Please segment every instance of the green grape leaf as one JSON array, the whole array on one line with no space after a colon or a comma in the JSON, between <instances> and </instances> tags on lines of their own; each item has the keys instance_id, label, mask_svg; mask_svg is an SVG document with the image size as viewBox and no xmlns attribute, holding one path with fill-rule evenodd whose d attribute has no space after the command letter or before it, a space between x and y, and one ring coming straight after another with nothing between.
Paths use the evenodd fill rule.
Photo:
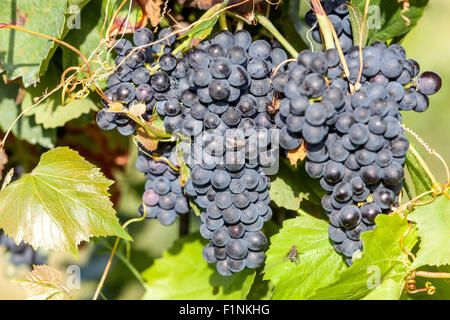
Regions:
<instances>
[{"instance_id":1,"label":"green grape leaf","mask_svg":"<svg viewBox=\"0 0 450 320\"><path fill-rule=\"evenodd\" d=\"M364 46L367 40L368 34L367 21L364 26L363 23L363 12L357 7L350 3L348 5L349 14L349 18L351 23L353 36L353 42L355 46L359 46L361 37L362 37L362 42L363 46Z\"/></svg>"},{"instance_id":2,"label":"green grape leaf","mask_svg":"<svg viewBox=\"0 0 450 320\"><path fill-rule=\"evenodd\" d=\"M313 293L316 288L332 282L337 279L339 271L345 270L346 266L342 258L334 249L330 243L328 237L328 230L329 224L325 221L313 217L305 214L292 219L285 220L278 234L276 234L270 239L271 243L266 255L267 256L264 271L264 279L273 281L274 288L272 299L308 299ZM293 261L287 259L287 255L294 244L296 246L298 253L297 259Z\"/></svg>"},{"instance_id":3,"label":"green grape leaf","mask_svg":"<svg viewBox=\"0 0 450 320\"><path fill-rule=\"evenodd\" d=\"M353 265L341 272L335 282L325 287L319 288L311 299L341 299L345 300L362 299L398 299L402 291L404 280L407 274L402 260L404 254L400 246L400 241L408 226L408 221L396 213L391 215L381 215L377 216L376 221L377 225L374 230L363 233L361 237L364 249L361 257L354 260ZM411 230L403 242L406 249L410 250L418 240L416 230Z\"/></svg>"},{"instance_id":4,"label":"green grape leaf","mask_svg":"<svg viewBox=\"0 0 450 320\"><path fill-rule=\"evenodd\" d=\"M416 26L419 20L422 16L426 6L428 4L428 0L409 0L410 5L409 9L402 13L403 7L402 8L403 3L398 3L397 1L387 0L371 0L367 17L367 25L369 30L368 35L368 42L372 43L376 41L386 41L403 36ZM361 12L364 12L364 7L367 0L351 0L351 4L359 8Z\"/></svg>"},{"instance_id":5,"label":"green grape leaf","mask_svg":"<svg viewBox=\"0 0 450 320\"><path fill-rule=\"evenodd\" d=\"M0 65L5 69L8 79L15 79L21 77L26 88L36 81L45 71L51 58L57 47L53 42L46 39L17 30L4 29L0 29L0 43L3 44L0 50ZM61 1L43 0L38 3L33 0L21 0L19 6L17 0L4 0L0 2L0 23L12 23L32 31L48 35L57 38L61 38L65 27L65 21L66 1Z\"/></svg>"},{"instance_id":6,"label":"green grape leaf","mask_svg":"<svg viewBox=\"0 0 450 320\"><path fill-rule=\"evenodd\" d=\"M289 210L295 211L299 209L301 204L305 201L309 202L313 205L320 206L320 200L323 192L317 182L318 181L309 177L304 170L304 165L300 165L298 169L290 165L289 165L287 161L280 161L279 169L277 175L271 179L271 187L269 191L271 199L278 207L282 207Z\"/></svg>"},{"instance_id":7,"label":"green grape leaf","mask_svg":"<svg viewBox=\"0 0 450 320\"><path fill-rule=\"evenodd\" d=\"M432 202L426 205L418 206L414 207L414 211L408 215L408 219L416 223L418 228L418 234L421 240L420 248L416 255L417 256L411 268L415 269L425 265L435 266L450 265L450 239L449 235L450 229L450 200L444 195L440 195Z\"/></svg>"},{"instance_id":8,"label":"green grape leaf","mask_svg":"<svg viewBox=\"0 0 450 320\"><path fill-rule=\"evenodd\" d=\"M82 23L83 28L70 30L64 40L77 48L85 57L89 57L99 45L101 41L101 32L104 22L107 17L111 18L114 11L120 3L115 4L111 2L108 12L106 12L106 6L109 0L104 0L100 1L92 1L85 6L81 13L80 19ZM63 51L63 64L64 68L81 65L83 62L80 56L71 50L65 47L61 47ZM103 67L94 61L106 61L109 66L114 66L114 58L112 53L108 54L109 50L105 46L99 52L100 54L90 62L92 68L94 67L98 69Z\"/></svg>"},{"instance_id":9,"label":"green grape leaf","mask_svg":"<svg viewBox=\"0 0 450 320\"><path fill-rule=\"evenodd\" d=\"M271 188L269 189L269 193L272 201L279 207L282 207L291 210L295 211L299 209L303 194L300 191L300 187L298 182L293 179L292 172L291 168L284 166L280 166L279 170L275 178L271 179Z\"/></svg>"},{"instance_id":10,"label":"green grape leaf","mask_svg":"<svg viewBox=\"0 0 450 320\"><path fill-rule=\"evenodd\" d=\"M128 240L132 240L128 234L120 225L109 197L108 189L113 182L103 176L100 170L80 156L77 152L66 147L58 147L47 152L42 155L39 163L32 172L23 176L18 180L10 184L0 192L0 225L6 234L14 238L17 243L23 241L30 244L36 249L41 248L62 251L69 251L77 257L78 253L77 245L82 241L89 241L89 237L110 236L117 236Z\"/></svg>"},{"instance_id":11,"label":"green grape leaf","mask_svg":"<svg viewBox=\"0 0 450 320\"><path fill-rule=\"evenodd\" d=\"M38 144L46 148L50 148L54 147L56 138L56 130L52 129L45 129L40 125L36 124L34 116L23 115L17 122L12 129L12 132L16 138L26 141L31 144ZM14 83L6 85L0 80L0 127L2 131L6 132L21 112L21 106L16 104L16 98L18 94L20 86L18 84Z\"/></svg>"},{"instance_id":12,"label":"green grape leaf","mask_svg":"<svg viewBox=\"0 0 450 320\"><path fill-rule=\"evenodd\" d=\"M219 18L219 14L216 13L226 7L228 0L226 0L213 6L209 9L202 15L198 21L203 21L196 25L189 31L184 34L179 38L188 38L180 44L180 46L176 48L176 52L184 51L194 46L198 45L199 42L203 40L210 35L213 29Z\"/></svg>"},{"instance_id":13,"label":"green grape leaf","mask_svg":"<svg viewBox=\"0 0 450 320\"><path fill-rule=\"evenodd\" d=\"M89 97L79 100L73 100L65 106L62 105L61 94L61 89L54 93L28 112L26 114L35 116L35 120L37 124L41 124L46 129L59 127L64 125L71 120L79 118L82 115L98 109L96 105ZM42 80L37 87L31 87L26 89L22 104L22 108L24 109L34 104L33 99L41 96L46 92L53 90L59 84L60 78L60 73L54 65L53 63L49 66L47 75Z\"/></svg>"},{"instance_id":14,"label":"green grape leaf","mask_svg":"<svg viewBox=\"0 0 450 320\"><path fill-rule=\"evenodd\" d=\"M174 246L169 250L164 252L161 258L155 260L154 264L141 274L147 283L146 293L144 294L143 299L154 300L179 300L190 299L188 300L215 299L219 300L228 299L245 299L251 288L255 275L255 271L247 269L228 277L221 276L215 269L215 265L206 263L202 257L202 251L205 244L198 233L183 237L175 242Z\"/></svg>"},{"instance_id":15,"label":"green grape leaf","mask_svg":"<svg viewBox=\"0 0 450 320\"><path fill-rule=\"evenodd\" d=\"M433 184L430 178L419 162L415 155L410 151L406 154L406 166L411 177L412 182L414 187L415 194L416 196L430 190L433 188ZM418 149L411 145L413 147L417 150Z\"/></svg>"}]
</instances>

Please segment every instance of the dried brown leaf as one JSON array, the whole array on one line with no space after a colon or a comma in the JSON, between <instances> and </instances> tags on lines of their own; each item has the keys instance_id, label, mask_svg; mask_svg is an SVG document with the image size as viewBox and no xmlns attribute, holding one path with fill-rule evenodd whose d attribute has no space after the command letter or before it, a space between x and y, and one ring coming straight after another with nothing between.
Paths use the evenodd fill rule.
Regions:
<instances>
[{"instance_id":1,"label":"dried brown leaf","mask_svg":"<svg viewBox=\"0 0 450 320\"><path fill-rule=\"evenodd\" d=\"M148 17L150 20L151 25L154 27L158 25L161 21L162 20L161 11L161 6L163 5L163 1L161 0L139 0L139 2L144 12Z\"/></svg>"},{"instance_id":2,"label":"dried brown leaf","mask_svg":"<svg viewBox=\"0 0 450 320\"><path fill-rule=\"evenodd\" d=\"M64 300L70 298L71 292L68 288L63 285L64 279L60 271L52 267L45 265L34 266L34 270L26 274L25 274L23 278L16 280L25 290L28 296L27 300Z\"/></svg>"},{"instance_id":3,"label":"dried brown leaf","mask_svg":"<svg viewBox=\"0 0 450 320\"><path fill-rule=\"evenodd\" d=\"M306 142L303 140L302 144L296 149L292 150L289 150L287 156L291 165L295 167L297 167L297 163L299 160L301 161L305 159L306 157Z\"/></svg>"}]
</instances>

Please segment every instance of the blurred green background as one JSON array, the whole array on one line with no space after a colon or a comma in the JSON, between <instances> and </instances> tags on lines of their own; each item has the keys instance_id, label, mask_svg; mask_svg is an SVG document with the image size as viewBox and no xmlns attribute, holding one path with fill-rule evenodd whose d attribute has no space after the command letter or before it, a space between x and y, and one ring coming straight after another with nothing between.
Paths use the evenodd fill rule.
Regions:
<instances>
[{"instance_id":1,"label":"blurred green background","mask_svg":"<svg viewBox=\"0 0 450 320\"><path fill-rule=\"evenodd\" d=\"M420 63L422 71L436 71L442 78L443 83L441 91L435 95L430 97L430 107L425 113L407 112L404 113L404 124L418 134L448 162L450 161L450 108L449 104L450 98L450 37L448 33L450 29L450 22L449 18L450 8L450 1L446 0L431 0L418 26L407 35L402 44L405 46L408 57L415 59ZM441 182L445 182L445 171L441 163L434 157L426 154L425 159L435 174L437 179ZM414 143L414 138L407 134L409 139Z\"/></svg>"},{"instance_id":2,"label":"blurred green background","mask_svg":"<svg viewBox=\"0 0 450 320\"><path fill-rule=\"evenodd\" d=\"M448 161L450 161L450 115L448 103L450 99L450 37L447 32L450 28L450 0L431 0L418 26L404 39L403 44L407 50L408 58L414 58L420 63L422 71L432 70L439 73L443 81L442 90L436 95L430 97L430 108L424 113L404 112L404 124L413 130ZM132 245L131 258L136 269L141 272L151 265L153 260L161 255L162 251L170 247L178 235L179 221L173 226L169 228L161 227L157 221L147 221L143 223L131 225L129 232L134 236L135 241ZM109 256L109 252L103 245L106 240L101 240L96 244L91 241L80 253L80 259L76 260L69 255L53 254L48 262L63 272L69 264L80 265L84 281L80 290L74 290L74 298L81 299L87 299L91 298ZM125 172L116 173L116 180L121 191L122 196L118 209L122 222L135 216L143 188L143 176L134 170L133 160ZM108 299L139 299L145 291L124 264L116 259L105 285L103 292ZM0 258L0 299L25 299L25 294L18 284L12 283L9 279L20 276L25 270L17 270L7 263L7 257ZM439 161L434 157L424 152L424 157L440 182L445 182L445 171ZM192 217L190 229L195 230L198 218ZM96 255L95 259L89 259L95 246ZM108 239L108 245L112 245L114 239ZM135 150L134 145L130 144L130 150ZM414 137L408 136L413 143Z\"/></svg>"}]
</instances>

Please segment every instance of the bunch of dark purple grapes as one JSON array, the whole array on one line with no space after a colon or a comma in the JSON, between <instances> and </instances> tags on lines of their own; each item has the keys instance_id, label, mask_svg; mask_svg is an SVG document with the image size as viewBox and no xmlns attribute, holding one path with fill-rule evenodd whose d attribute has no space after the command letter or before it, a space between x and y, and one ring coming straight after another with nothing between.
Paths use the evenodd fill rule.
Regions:
<instances>
[{"instance_id":1,"label":"bunch of dark purple grapes","mask_svg":"<svg viewBox=\"0 0 450 320\"><path fill-rule=\"evenodd\" d=\"M102 101L105 107L97 115L97 123L100 128L106 130L118 129L121 134L127 136L135 133L136 123L124 113L116 113L108 112L108 103L119 101L124 104L124 108L127 109L134 104L146 104L146 110L142 117L147 120L151 116L158 101L165 101L170 94L169 90L170 84L168 75L162 70L151 75L150 71L163 61L172 50L172 46L176 39L169 28L161 29L156 41L152 32L146 28L141 28L134 33L133 40L135 47L126 39L121 39L115 43L114 48L118 55L116 59L116 71L108 78L108 88L105 92L106 100ZM186 214L189 210L188 199L184 194L182 185L179 180L179 173L175 154L174 143L159 143L158 150L151 152L142 147L135 164L138 171L143 172L146 177L145 191L142 198L143 202L138 210L141 216L145 213L147 219L157 218L160 223L166 226L173 224L179 214ZM155 59L161 61L155 63Z\"/></svg>"},{"instance_id":2,"label":"bunch of dark purple grapes","mask_svg":"<svg viewBox=\"0 0 450 320\"><path fill-rule=\"evenodd\" d=\"M3 230L0 230L0 245L6 248L10 253L10 260L12 264L17 265L25 265L33 269L33 265L41 265L46 263L46 258L36 251L29 245L22 242L17 246L13 239L9 237L4 234Z\"/></svg>"},{"instance_id":3,"label":"bunch of dark purple grapes","mask_svg":"<svg viewBox=\"0 0 450 320\"><path fill-rule=\"evenodd\" d=\"M344 53L347 53L349 49L353 46L353 41L352 28L349 17L349 12L346 0L322 0L321 3L324 10L331 22L339 38L339 42L341 46ZM315 41L319 43L323 43L322 42L320 31L316 16L313 10L309 10L305 17L306 23L312 28L312 36Z\"/></svg>"},{"instance_id":4,"label":"bunch of dark purple grapes","mask_svg":"<svg viewBox=\"0 0 450 320\"><path fill-rule=\"evenodd\" d=\"M98 126L104 130L112 130L116 128L121 135L128 136L134 134L137 124L124 113L114 113L108 112L109 103L118 101L123 103L126 110L133 104L144 103L146 106L146 114L142 114L144 118L151 115L157 101L165 100L167 95L167 90L170 85L167 74L159 72L152 74L149 72L156 66L155 58L164 59L166 53L172 51L172 46L176 39L170 28L163 29L159 32L157 41L155 40L152 31L146 28L141 28L134 33L133 38L134 45L128 40L123 38L115 42L114 49L117 53L116 64L116 71L108 77L107 85L108 89L104 93L106 98L102 102L105 108L99 111L96 118ZM155 42L155 44L148 46L150 44Z\"/></svg>"},{"instance_id":5,"label":"bunch of dark purple grapes","mask_svg":"<svg viewBox=\"0 0 450 320\"><path fill-rule=\"evenodd\" d=\"M267 175L278 165L278 141L272 117L266 110L273 102L273 89L271 85L272 70L288 58L281 48L272 48L270 44L263 40L252 41L251 35L246 31L239 31L234 34L223 30L210 40L202 41L197 48L188 52L180 59L169 53L160 57L159 64L162 70L167 73L170 83L166 100L157 102L156 110L164 119L165 129L182 138L184 160L191 169L191 176L186 182L185 191L203 211L201 217L202 225L200 230L203 237L211 241L203 250L203 257L207 262L216 264L219 273L226 276L246 268L256 268L264 262L264 249L267 239L261 231L263 224L271 218L272 212L269 206L270 198L268 192L270 181Z\"/></svg>"},{"instance_id":6,"label":"bunch of dark purple grapes","mask_svg":"<svg viewBox=\"0 0 450 320\"><path fill-rule=\"evenodd\" d=\"M146 219L150 219L157 218L160 223L165 226L172 225L179 215L188 213L190 209L187 197L185 196L183 187L180 182L180 177L177 157L175 151L175 143L159 143L158 150L152 154L158 156L150 156L145 152L140 151L135 164L137 170L145 174L146 180L145 187L145 191L142 198L143 202L138 209L141 216L145 213Z\"/></svg>"},{"instance_id":7,"label":"bunch of dark purple grapes","mask_svg":"<svg viewBox=\"0 0 450 320\"><path fill-rule=\"evenodd\" d=\"M384 43L378 42L362 49L362 75L360 76L360 59L358 47L352 47L345 56L349 71L349 78L345 77L341 61L335 49L322 52L303 51L298 56L297 61L289 64L286 71L277 73L273 82L274 87L283 97L275 120L280 130L280 145L287 149L296 149L304 139L307 144L306 172L312 177L319 179L323 189L329 193L322 198L322 205L330 219L329 236L336 251L344 255L348 264L352 265L352 257L356 250L362 249L361 233L374 228L376 216L381 213L387 213L398 204L398 196L402 188L404 173L403 167L409 147L409 142L401 125L402 118L400 111L414 110L421 113L428 108L429 100L427 96L435 93L441 88L441 80L438 75L432 72L419 73L419 65L415 60L407 59L404 48L396 43L387 47Z\"/></svg>"}]
</instances>

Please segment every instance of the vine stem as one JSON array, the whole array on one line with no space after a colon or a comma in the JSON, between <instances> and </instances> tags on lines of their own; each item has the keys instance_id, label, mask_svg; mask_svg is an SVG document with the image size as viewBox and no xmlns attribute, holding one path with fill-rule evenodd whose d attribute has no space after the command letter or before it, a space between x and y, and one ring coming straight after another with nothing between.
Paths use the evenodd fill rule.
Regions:
<instances>
[{"instance_id":1,"label":"vine stem","mask_svg":"<svg viewBox=\"0 0 450 320\"><path fill-rule=\"evenodd\" d=\"M123 256L121 252L116 251L116 254L115 254L124 264L130 271L135 277L141 285L145 288L147 287L147 286L144 279L142 277L137 269L131 264L127 258ZM113 249L109 244L105 243L103 243L103 247L104 245L107 249L111 250Z\"/></svg>"},{"instance_id":2,"label":"vine stem","mask_svg":"<svg viewBox=\"0 0 450 320\"><path fill-rule=\"evenodd\" d=\"M235 32L242 30L244 26L244 21L240 19L236 21L238 22L237 23L236 27Z\"/></svg>"},{"instance_id":3,"label":"vine stem","mask_svg":"<svg viewBox=\"0 0 450 320\"><path fill-rule=\"evenodd\" d=\"M360 32L359 39L359 57L360 63L358 76L357 80L355 84L355 87L358 91L361 86L360 82L362 77L363 67L363 51L362 53L364 43L363 42L363 36L362 36L366 31L366 27L368 11L370 3L370 0L366 0L365 4L363 20Z\"/></svg>"},{"instance_id":4,"label":"vine stem","mask_svg":"<svg viewBox=\"0 0 450 320\"><path fill-rule=\"evenodd\" d=\"M13 29L27 33L56 42L64 46L73 51L78 55L80 56L87 68L87 72L85 73L90 73L91 69L88 61L80 51L71 45L61 40L48 35L32 31L22 27L14 25L4 23L0 23L0 29L5 28L9 29Z\"/></svg>"},{"instance_id":5,"label":"vine stem","mask_svg":"<svg viewBox=\"0 0 450 320\"><path fill-rule=\"evenodd\" d=\"M328 19L319 1L317 0L312 0L311 3L313 7L321 33L322 34L325 47L325 49L334 49L335 47L333 36Z\"/></svg>"},{"instance_id":6,"label":"vine stem","mask_svg":"<svg viewBox=\"0 0 450 320\"><path fill-rule=\"evenodd\" d=\"M450 279L450 273L438 272L417 271L416 271L415 270L415 275L420 277L429 278L446 278Z\"/></svg>"},{"instance_id":7,"label":"vine stem","mask_svg":"<svg viewBox=\"0 0 450 320\"><path fill-rule=\"evenodd\" d=\"M228 30L228 27L226 19L226 15L227 14L223 13L219 16L219 22L221 30Z\"/></svg>"},{"instance_id":8,"label":"vine stem","mask_svg":"<svg viewBox=\"0 0 450 320\"><path fill-rule=\"evenodd\" d=\"M343 68L345 76L348 78L350 77L350 74L341 45L340 44L338 36L331 22L325 12L319 0L311 0L312 5L318 21L321 32L324 38L325 44L326 49L331 49L336 48L338 52ZM334 40L332 46L329 40L325 40L331 36ZM350 91L353 95L354 86L350 83Z\"/></svg>"},{"instance_id":9,"label":"vine stem","mask_svg":"<svg viewBox=\"0 0 450 320\"><path fill-rule=\"evenodd\" d=\"M269 31L285 48L291 55L293 57L297 57L298 53L296 50L287 40L276 28L268 18L264 15L258 12L256 12L255 17L258 23L259 23Z\"/></svg>"},{"instance_id":10,"label":"vine stem","mask_svg":"<svg viewBox=\"0 0 450 320\"><path fill-rule=\"evenodd\" d=\"M117 238L111 252L111 254L109 258L106 266L103 273L100 281L95 292L92 300L97 300L105 281L110 269L112 262L117 250L121 238L117 237ZM144 213L142 217L140 218L134 218L127 221L122 227L124 230L130 224L134 222L136 222L143 221L146 217L146 209L145 211L146 206L144 204Z\"/></svg>"}]
</instances>

